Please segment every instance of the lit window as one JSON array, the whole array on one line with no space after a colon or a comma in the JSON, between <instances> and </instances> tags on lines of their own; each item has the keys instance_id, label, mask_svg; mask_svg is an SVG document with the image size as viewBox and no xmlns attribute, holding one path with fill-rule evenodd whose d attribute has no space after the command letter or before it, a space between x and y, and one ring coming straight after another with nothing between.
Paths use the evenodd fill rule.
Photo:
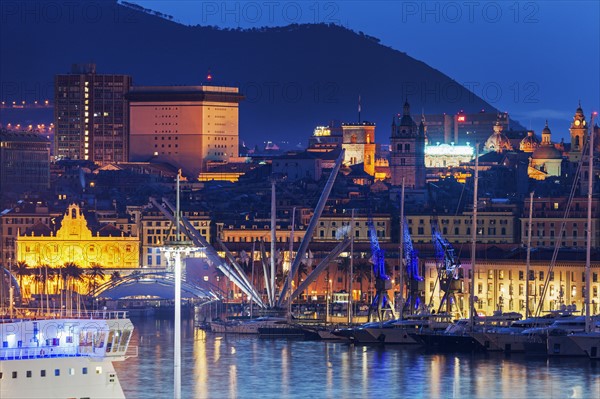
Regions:
<instances>
[{"instance_id":1,"label":"lit window","mask_svg":"<svg viewBox=\"0 0 600 399\"><path fill-rule=\"evenodd\" d=\"M96 374L102 374L102 368L101 366L97 366L95 370L96 370Z\"/></svg>"},{"instance_id":2,"label":"lit window","mask_svg":"<svg viewBox=\"0 0 600 399\"><path fill-rule=\"evenodd\" d=\"M75 375L75 371L74 368L69 368L69 375Z\"/></svg>"}]
</instances>

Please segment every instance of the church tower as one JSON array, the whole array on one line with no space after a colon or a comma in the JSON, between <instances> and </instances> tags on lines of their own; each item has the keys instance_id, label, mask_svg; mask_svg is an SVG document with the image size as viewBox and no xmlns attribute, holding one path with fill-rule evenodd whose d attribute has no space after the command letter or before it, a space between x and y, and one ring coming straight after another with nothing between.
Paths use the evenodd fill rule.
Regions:
<instances>
[{"instance_id":1,"label":"church tower","mask_svg":"<svg viewBox=\"0 0 600 399\"><path fill-rule=\"evenodd\" d=\"M573 119L573 121L570 128L571 146L569 153L569 162L579 162L582 156L582 152L587 138L588 128L582 108L580 102Z\"/></svg>"},{"instance_id":2,"label":"church tower","mask_svg":"<svg viewBox=\"0 0 600 399\"><path fill-rule=\"evenodd\" d=\"M393 118L390 142L391 143L390 164L391 184L397 186L402 185L402 179L404 178L406 188L421 189L425 187L425 160L424 156L425 136L425 129L424 125L419 129L410 115L410 106L407 101L404 103L403 116L398 116Z\"/></svg>"}]
</instances>

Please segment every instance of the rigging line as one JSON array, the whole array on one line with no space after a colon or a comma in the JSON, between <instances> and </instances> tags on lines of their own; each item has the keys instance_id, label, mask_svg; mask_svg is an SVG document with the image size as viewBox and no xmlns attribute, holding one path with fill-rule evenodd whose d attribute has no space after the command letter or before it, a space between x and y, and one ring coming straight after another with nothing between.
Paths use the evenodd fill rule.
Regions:
<instances>
[{"instance_id":1,"label":"rigging line","mask_svg":"<svg viewBox=\"0 0 600 399\"><path fill-rule=\"evenodd\" d=\"M554 249L546 278L544 279L544 283L538 304L536 310L536 316L540 315L542 311L544 299L549 288L550 277L553 271L560 246L563 233L566 228L566 220L568 217L572 203L577 187L578 182L581 177L581 170L583 166L585 156L583 155L579 161L571 189L570 195L565 210L558 237L555 243ZM586 154L590 140L587 140L582 151L582 154ZM589 296L589 293L585 294Z\"/></svg>"}]
</instances>

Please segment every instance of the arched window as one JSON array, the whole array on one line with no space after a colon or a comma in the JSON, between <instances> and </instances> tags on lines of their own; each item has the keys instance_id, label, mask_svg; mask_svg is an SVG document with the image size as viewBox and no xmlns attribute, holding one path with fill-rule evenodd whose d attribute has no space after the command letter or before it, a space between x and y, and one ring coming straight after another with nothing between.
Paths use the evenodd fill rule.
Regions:
<instances>
[{"instance_id":1,"label":"arched window","mask_svg":"<svg viewBox=\"0 0 600 399\"><path fill-rule=\"evenodd\" d=\"M398 152L402 152L402 144L397 144L397 150Z\"/></svg>"},{"instance_id":2,"label":"arched window","mask_svg":"<svg viewBox=\"0 0 600 399\"><path fill-rule=\"evenodd\" d=\"M354 133L351 137L351 144L356 144L357 142L357 137Z\"/></svg>"},{"instance_id":3,"label":"arched window","mask_svg":"<svg viewBox=\"0 0 600 399\"><path fill-rule=\"evenodd\" d=\"M578 149L579 149L580 145L580 138L579 136L575 136L575 148Z\"/></svg>"},{"instance_id":4,"label":"arched window","mask_svg":"<svg viewBox=\"0 0 600 399\"><path fill-rule=\"evenodd\" d=\"M410 144L405 144L404 149L405 147L405 152L410 152Z\"/></svg>"}]
</instances>

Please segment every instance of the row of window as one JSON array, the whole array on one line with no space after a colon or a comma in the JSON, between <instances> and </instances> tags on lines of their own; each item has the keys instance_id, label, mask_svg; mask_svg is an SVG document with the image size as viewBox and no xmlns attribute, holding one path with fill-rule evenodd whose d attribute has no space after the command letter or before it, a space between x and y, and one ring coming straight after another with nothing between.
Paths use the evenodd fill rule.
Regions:
<instances>
[{"instance_id":1,"label":"row of window","mask_svg":"<svg viewBox=\"0 0 600 399\"><path fill-rule=\"evenodd\" d=\"M75 368L67 368L67 375L75 375ZM26 378L33 378L33 373L31 370L27 370L25 374ZM47 370L43 368L40 372L40 377L47 377ZM18 379L18 371L12 371L10 376L14 379ZM102 366L97 366L95 369L96 374L102 374ZM56 368L58 369L54 369L54 376L61 376L61 369ZM80 374L87 375L88 373L88 367L83 367ZM0 372L0 379L3 379L3 372Z\"/></svg>"}]
</instances>

